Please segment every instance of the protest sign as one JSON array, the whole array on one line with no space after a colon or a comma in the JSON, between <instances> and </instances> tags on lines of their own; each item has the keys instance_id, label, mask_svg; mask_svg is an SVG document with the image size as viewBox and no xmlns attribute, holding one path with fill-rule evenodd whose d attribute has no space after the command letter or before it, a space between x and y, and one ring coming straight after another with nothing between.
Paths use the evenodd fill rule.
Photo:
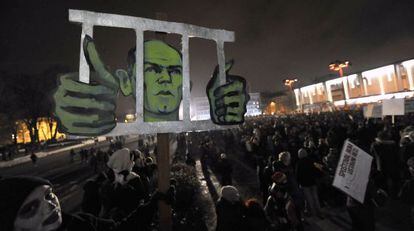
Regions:
<instances>
[{"instance_id":1,"label":"protest sign","mask_svg":"<svg viewBox=\"0 0 414 231\"><path fill-rule=\"evenodd\" d=\"M402 99L384 99L382 103L382 115L404 115L405 111L405 107L404 98L400 98Z\"/></svg>"},{"instance_id":2,"label":"protest sign","mask_svg":"<svg viewBox=\"0 0 414 231\"><path fill-rule=\"evenodd\" d=\"M367 153L348 140L344 144L338 164L336 171L335 177L333 182L333 186L339 189L361 203L363 203L369 178L370 171L373 158Z\"/></svg>"}]
</instances>

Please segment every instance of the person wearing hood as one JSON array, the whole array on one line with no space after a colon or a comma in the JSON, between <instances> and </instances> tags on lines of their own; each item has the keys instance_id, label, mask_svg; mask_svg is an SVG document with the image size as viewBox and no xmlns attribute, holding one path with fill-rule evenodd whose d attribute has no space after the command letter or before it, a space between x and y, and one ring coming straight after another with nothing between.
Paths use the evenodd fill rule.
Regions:
<instances>
[{"instance_id":1,"label":"person wearing hood","mask_svg":"<svg viewBox=\"0 0 414 231\"><path fill-rule=\"evenodd\" d=\"M79 213L72 215L62 213L59 200L53 191L53 187L49 181L41 178L24 176L4 178L0 180L0 193L3 197L0 201L0 230L9 231L87 231L121 231L136 230L140 227L143 227L151 222L157 207L157 201L161 199L169 203L171 197L161 193L155 193L148 203L139 205L128 215L117 221L110 219L103 219L87 213Z\"/></svg>"},{"instance_id":2,"label":"person wearing hood","mask_svg":"<svg viewBox=\"0 0 414 231\"><path fill-rule=\"evenodd\" d=\"M102 184L99 190L102 203L102 208L100 215L107 218L116 218L123 217L132 212L134 208L141 203L148 200L149 197L148 190L140 176L132 171L135 164L134 159L134 155L130 152L128 148L122 148L113 153L109 158L107 165L109 169L106 179ZM95 200L95 196L88 199L84 199L84 201ZM88 195L86 191L84 195Z\"/></svg>"},{"instance_id":3,"label":"person wearing hood","mask_svg":"<svg viewBox=\"0 0 414 231\"><path fill-rule=\"evenodd\" d=\"M228 185L221 188L221 196L218 200L216 204L217 224L216 231L232 231L234 230L241 231L245 230L245 207L240 197L238 190L233 186Z\"/></svg>"},{"instance_id":4,"label":"person wearing hood","mask_svg":"<svg viewBox=\"0 0 414 231\"><path fill-rule=\"evenodd\" d=\"M399 165L398 146L393 140L389 139L387 135L384 131L380 131L371 146L371 152L374 157L377 170L379 172L382 179L382 187L387 189L387 193L395 198L397 195L400 181L399 176Z\"/></svg>"}]
</instances>

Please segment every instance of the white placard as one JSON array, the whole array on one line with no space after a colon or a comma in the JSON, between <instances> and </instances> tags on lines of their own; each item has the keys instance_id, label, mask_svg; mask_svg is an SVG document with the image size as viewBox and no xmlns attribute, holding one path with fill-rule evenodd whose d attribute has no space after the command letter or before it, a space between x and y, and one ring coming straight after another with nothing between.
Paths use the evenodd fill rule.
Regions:
<instances>
[{"instance_id":1,"label":"white placard","mask_svg":"<svg viewBox=\"0 0 414 231\"><path fill-rule=\"evenodd\" d=\"M400 98L402 99L384 99L382 105L382 115L404 115L405 111L405 105L404 98Z\"/></svg>"},{"instance_id":2,"label":"white placard","mask_svg":"<svg viewBox=\"0 0 414 231\"><path fill-rule=\"evenodd\" d=\"M346 140L343 147L336 171L335 177L333 182L333 186L339 189L361 203L364 203L365 194L369 178L370 171L373 158L367 153L348 140Z\"/></svg>"}]
</instances>

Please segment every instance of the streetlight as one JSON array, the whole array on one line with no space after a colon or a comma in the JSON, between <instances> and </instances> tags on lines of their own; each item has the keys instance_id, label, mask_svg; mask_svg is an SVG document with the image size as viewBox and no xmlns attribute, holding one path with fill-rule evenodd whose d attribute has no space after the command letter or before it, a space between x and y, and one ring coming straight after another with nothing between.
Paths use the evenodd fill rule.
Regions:
<instances>
[{"instance_id":1,"label":"streetlight","mask_svg":"<svg viewBox=\"0 0 414 231\"><path fill-rule=\"evenodd\" d=\"M287 95L291 94L291 97L288 97L289 104L289 108L291 108L291 105L294 105L295 97L295 95L293 91L293 84L299 81L298 80L297 78L294 79L284 79L283 81L284 85L288 87L290 91Z\"/></svg>"},{"instance_id":2,"label":"streetlight","mask_svg":"<svg viewBox=\"0 0 414 231\"><path fill-rule=\"evenodd\" d=\"M296 79L284 79L283 82L286 87L287 85L290 90L291 92L293 89L293 84L299 80L295 78Z\"/></svg>"},{"instance_id":3,"label":"streetlight","mask_svg":"<svg viewBox=\"0 0 414 231\"><path fill-rule=\"evenodd\" d=\"M348 61L343 61L337 60L329 64L329 69L333 71L338 71L341 78L343 75L343 68L346 68L352 64Z\"/></svg>"}]
</instances>

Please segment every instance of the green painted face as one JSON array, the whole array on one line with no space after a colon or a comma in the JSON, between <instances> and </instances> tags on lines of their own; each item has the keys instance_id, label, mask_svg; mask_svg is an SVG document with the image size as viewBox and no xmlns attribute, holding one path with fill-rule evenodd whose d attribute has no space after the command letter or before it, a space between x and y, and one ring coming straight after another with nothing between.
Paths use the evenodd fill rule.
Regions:
<instances>
[{"instance_id":1,"label":"green painted face","mask_svg":"<svg viewBox=\"0 0 414 231\"><path fill-rule=\"evenodd\" d=\"M144 107L146 111L156 114L168 114L179 110L178 109L182 98L182 62L181 57L177 50L160 41L149 41L144 43Z\"/></svg>"},{"instance_id":2,"label":"green painted face","mask_svg":"<svg viewBox=\"0 0 414 231\"><path fill-rule=\"evenodd\" d=\"M151 117L158 115L163 116L163 115L174 114L175 119L178 119L178 111L182 96L182 60L179 52L172 47L163 42L154 40L152 41L144 42L144 108L146 114L151 114ZM132 73L135 73L135 64L133 67ZM135 83L132 84L133 88L135 88ZM150 121L152 120L145 116Z\"/></svg>"}]
</instances>

